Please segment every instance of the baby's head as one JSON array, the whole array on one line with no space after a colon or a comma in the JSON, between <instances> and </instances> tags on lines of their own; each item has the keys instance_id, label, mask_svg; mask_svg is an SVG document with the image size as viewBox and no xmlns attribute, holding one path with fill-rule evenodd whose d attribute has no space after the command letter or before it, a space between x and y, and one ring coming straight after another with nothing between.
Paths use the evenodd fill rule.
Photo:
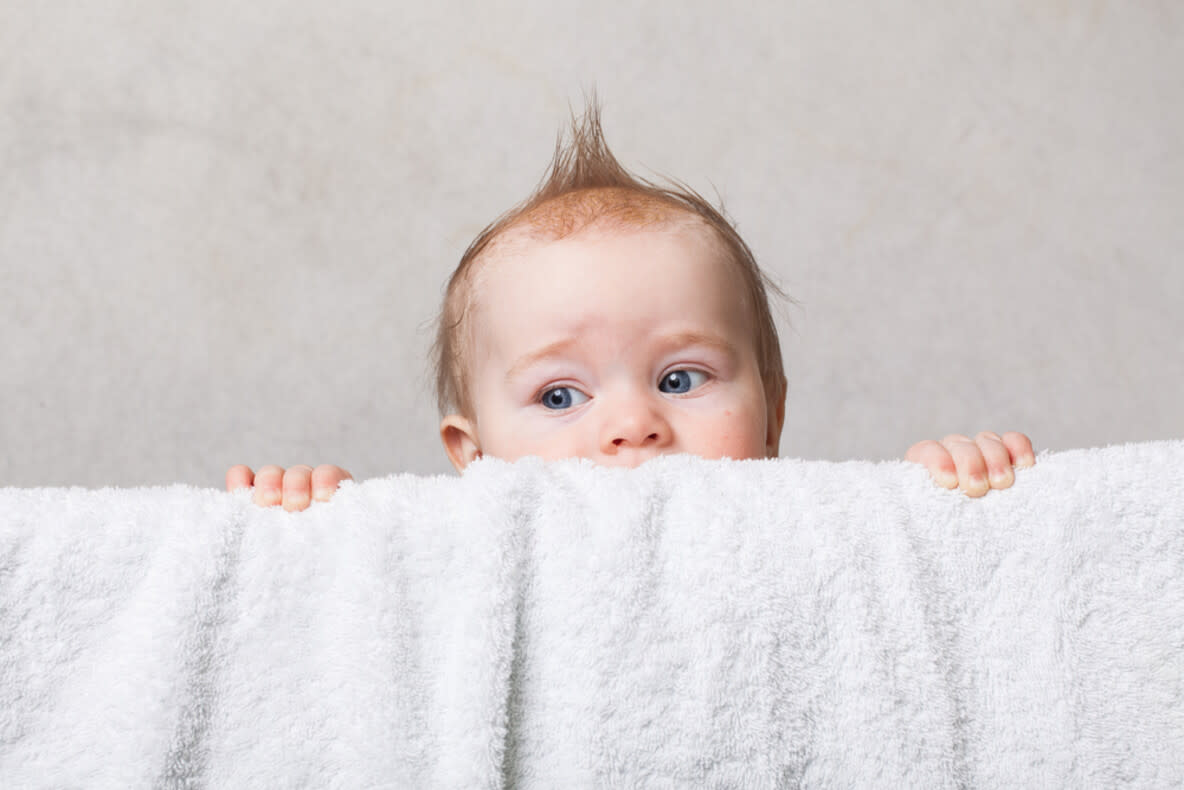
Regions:
<instances>
[{"instance_id":1,"label":"baby's head","mask_svg":"<svg viewBox=\"0 0 1184 790\"><path fill-rule=\"evenodd\" d=\"M709 458L760 458L776 456L783 421L786 386L778 339L767 297L771 285L736 231L706 200L684 186L662 187L633 177L615 159L604 142L594 106L574 126L570 145L558 147L548 176L530 198L485 229L469 247L448 283L434 351L443 443L458 471L482 454L509 460L531 455L549 459L584 457L606 465L634 466L655 455L682 452Z\"/></svg>"}]
</instances>

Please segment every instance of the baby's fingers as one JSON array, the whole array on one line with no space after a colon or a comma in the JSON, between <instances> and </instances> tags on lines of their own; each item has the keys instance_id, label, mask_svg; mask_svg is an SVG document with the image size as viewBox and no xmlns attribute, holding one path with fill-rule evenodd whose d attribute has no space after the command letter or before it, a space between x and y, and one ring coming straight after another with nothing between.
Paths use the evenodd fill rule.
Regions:
<instances>
[{"instance_id":1,"label":"baby's fingers","mask_svg":"<svg viewBox=\"0 0 1184 790\"><path fill-rule=\"evenodd\" d=\"M347 480L353 480L352 476L348 471L336 466L328 465L321 465L312 471L311 480L313 499L317 501L328 501L333 495L342 481Z\"/></svg>"},{"instance_id":2,"label":"baby's fingers","mask_svg":"<svg viewBox=\"0 0 1184 790\"><path fill-rule=\"evenodd\" d=\"M935 440L926 440L913 445L906 453L906 460L924 465L936 483L944 488L951 489L958 485L958 479L957 470L953 459L948 450Z\"/></svg>"},{"instance_id":3,"label":"baby's fingers","mask_svg":"<svg viewBox=\"0 0 1184 790\"><path fill-rule=\"evenodd\" d=\"M286 469L275 465L263 466L256 475L248 466L238 465L227 471L227 490L231 491L241 488L253 488L252 502L265 508L281 504L286 511L297 511L307 509L313 501L327 501L331 498L342 480L354 480L349 472L339 467L324 464L315 469L306 465L299 465Z\"/></svg>"},{"instance_id":4,"label":"baby's fingers","mask_svg":"<svg viewBox=\"0 0 1184 790\"><path fill-rule=\"evenodd\" d=\"M913 445L906 454L907 460L923 464L937 483L947 488L959 487L967 496L982 497L991 489L1003 489L1011 487L1015 481L1014 466L1025 467L1033 465L1035 461L1030 439L1024 434L1009 432L1001 436L992 432L980 432L974 439L958 434L948 435L939 442L925 441Z\"/></svg>"},{"instance_id":5,"label":"baby's fingers","mask_svg":"<svg viewBox=\"0 0 1184 790\"><path fill-rule=\"evenodd\" d=\"M227 471L226 478L226 491L231 492L243 488L251 488L254 483L254 474L250 467L243 465L237 465L232 467Z\"/></svg>"},{"instance_id":6,"label":"baby's fingers","mask_svg":"<svg viewBox=\"0 0 1184 790\"><path fill-rule=\"evenodd\" d=\"M268 507L281 504L283 499L283 488L284 468L273 465L267 465L259 469L255 476L254 483L254 491L252 499L255 504L264 507Z\"/></svg>"},{"instance_id":7,"label":"baby's fingers","mask_svg":"<svg viewBox=\"0 0 1184 790\"><path fill-rule=\"evenodd\" d=\"M965 494L972 497L979 497L985 495L991 487L988 477L988 468L984 455L977 442L963 435L953 434L942 439L941 445L949 451L957 470L958 485Z\"/></svg>"},{"instance_id":8,"label":"baby's fingers","mask_svg":"<svg viewBox=\"0 0 1184 790\"><path fill-rule=\"evenodd\" d=\"M313 469L306 465L297 465L287 469L283 474L282 481L282 505L285 511L295 511L307 509L311 503L312 489L312 477Z\"/></svg>"},{"instance_id":9,"label":"baby's fingers","mask_svg":"<svg viewBox=\"0 0 1184 790\"><path fill-rule=\"evenodd\" d=\"M1035 464L1034 450L1030 438L1022 433L1011 431L1002 434L1001 440L1010 453L1014 466L1020 468L1028 468Z\"/></svg>"},{"instance_id":10,"label":"baby's fingers","mask_svg":"<svg viewBox=\"0 0 1184 790\"><path fill-rule=\"evenodd\" d=\"M984 431L976 435L975 443L982 455L986 468L990 487L994 489L1004 489L1013 485L1015 479L1011 452L1000 436L992 432Z\"/></svg>"}]
</instances>

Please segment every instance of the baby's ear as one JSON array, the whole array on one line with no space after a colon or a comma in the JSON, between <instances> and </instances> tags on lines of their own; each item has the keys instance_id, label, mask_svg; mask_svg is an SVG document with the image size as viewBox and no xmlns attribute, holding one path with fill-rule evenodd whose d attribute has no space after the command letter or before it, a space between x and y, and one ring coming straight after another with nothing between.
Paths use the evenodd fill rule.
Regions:
<instances>
[{"instance_id":1,"label":"baby's ear","mask_svg":"<svg viewBox=\"0 0 1184 790\"><path fill-rule=\"evenodd\" d=\"M467 465L477 458L481 457L479 441L474 423L463 416L454 414L444 417L441 422L440 431L442 441L446 452L458 472L463 472Z\"/></svg>"}]
</instances>

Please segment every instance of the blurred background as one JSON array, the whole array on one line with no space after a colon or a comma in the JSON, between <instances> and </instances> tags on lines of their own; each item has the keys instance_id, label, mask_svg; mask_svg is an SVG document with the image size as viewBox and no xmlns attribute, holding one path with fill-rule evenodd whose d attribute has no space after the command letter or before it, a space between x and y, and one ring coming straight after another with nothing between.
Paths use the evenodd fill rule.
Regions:
<instances>
[{"instance_id":1,"label":"blurred background","mask_svg":"<svg viewBox=\"0 0 1184 790\"><path fill-rule=\"evenodd\" d=\"M624 164L644 176L671 175L719 199L761 261L795 301L780 308L790 388L782 455L814 459L897 458L915 441L956 432L1023 430L1041 450L1184 437L1184 6L1175 0L823 1L741 3L734 11L702 0L587 2L338 1L0 0L0 485L147 485L179 481L219 488L230 464L336 463L361 477L451 471L440 446L426 353L444 281L475 233L536 186L572 108L595 87L609 143Z\"/></svg>"}]
</instances>

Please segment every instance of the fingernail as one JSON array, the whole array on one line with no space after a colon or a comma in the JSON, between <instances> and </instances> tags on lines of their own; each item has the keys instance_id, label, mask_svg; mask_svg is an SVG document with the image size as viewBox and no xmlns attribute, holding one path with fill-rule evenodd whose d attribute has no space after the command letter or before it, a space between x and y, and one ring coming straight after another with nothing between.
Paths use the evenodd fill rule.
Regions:
<instances>
[{"instance_id":1,"label":"fingernail","mask_svg":"<svg viewBox=\"0 0 1184 790\"><path fill-rule=\"evenodd\" d=\"M956 487L958 483L956 474L944 471L936 473L935 478L937 483L944 488L951 489Z\"/></svg>"},{"instance_id":2,"label":"fingernail","mask_svg":"<svg viewBox=\"0 0 1184 790\"><path fill-rule=\"evenodd\" d=\"M326 501L330 499L334 493L334 489L326 488L318 488L314 490L313 495L314 499L321 501Z\"/></svg>"},{"instance_id":3,"label":"fingernail","mask_svg":"<svg viewBox=\"0 0 1184 790\"><path fill-rule=\"evenodd\" d=\"M990 476L991 487L997 489L1010 487L1014 481L1014 476L1006 473L998 473Z\"/></svg>"}]
</instances>

